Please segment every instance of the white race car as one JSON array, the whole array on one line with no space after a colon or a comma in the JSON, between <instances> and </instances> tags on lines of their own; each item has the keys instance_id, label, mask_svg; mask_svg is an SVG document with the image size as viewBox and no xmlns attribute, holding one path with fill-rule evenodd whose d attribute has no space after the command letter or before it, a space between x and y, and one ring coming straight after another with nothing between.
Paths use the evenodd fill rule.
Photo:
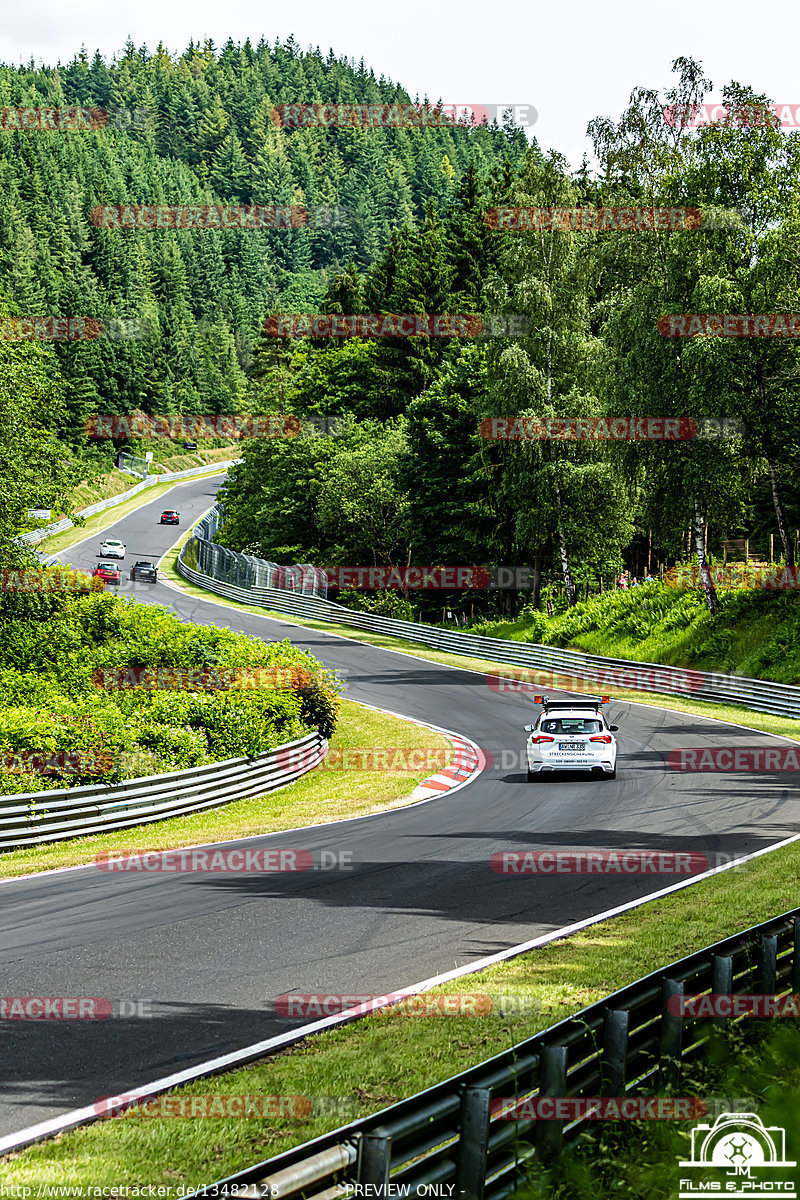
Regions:
<instances>
[{"instance_id":1,"label":"white race car","mask_svg":"<svg viewBox=\"0 0 800 1200\"><path fill-rule=\"evenodd\" d=\"M106 539L101 544L100 551L100 555L106 557L115 557L123 559L126 553L126 546L120 541L116 539Z\"/></svg>"},{"instance_id":2,"label":"white race car","mask_svg":"<svg viewBox=\"0 0 800 1200\"><path fill-rule=\"evenodd\" d=\"M600 706L609 701L609 697L587 697L569 701L553 701L545 696L536 696L535 702L543 704L543 709L536 724L523 727L530 735L526 743L527 781L534 781L551 772L561 770L585 770L608 779L615 779L617 746L613 733L619 728L606 722Z\"/></svg>"}]
</instances>

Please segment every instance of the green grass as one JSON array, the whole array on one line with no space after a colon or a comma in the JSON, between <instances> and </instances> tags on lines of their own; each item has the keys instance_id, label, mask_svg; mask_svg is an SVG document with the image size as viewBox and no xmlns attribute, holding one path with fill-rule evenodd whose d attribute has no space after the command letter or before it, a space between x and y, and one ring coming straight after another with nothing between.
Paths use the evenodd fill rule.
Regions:
<instances>
[{"instance_id":1,"label":"green grass","mask_svg":"<svg viewBox=\"0 0 800 1200\"><path fill-rule=\"evenodd\" d=\"M137 482L133 476L120 470L115 469L102 475L92 483L85 481L71 490L70 499L75 506L79 509L90 506L95 503L118 496L128 490Z\"/></svg>"},{"instance_id":2,"label":"green grass","mask_svg":"<svg viewBox=\"0 0 800 1200\"><path fill-rule=\"evenodd\" d=\"M702 1170L681 1168L678 1161L689 1157L691 1121L631 1121L590 1126L575 1145L564 1150L554 1163L532 1168L530 1182L515 1193L519 1200L583 1200L588 1196L613 1196L625 1200L675 1200L680 1190L680 1179L690 1175L696 1188L700 1180L721 1182L722 1188L708 1194L723 1194L727 1180L718 1169ZM757 1113L767 1127L776 1125L786 1131L787 1158L795 1158L794 1150L800 1143L800 1029L797 1022L786 1020L766 1030L764 1022L754 1022L726 1032L709 1047L709 1061L686 1067L670 1094L707 1099L710 1111L702 1120L711 1125L720 1111ZM786 1168L754 1172L752 1183L758 1187L758 1180L789 1180ZM712 1112L715 1097L719 1104Z\"/></svg>"},{"instance_id":3,"label":"green grass","mask_svg":"<svg viewBox=\"0 0 800 1200\"><path fill-rule=\"evenodd\" d=\"M122 517L169 492L181 481L168 481L147 487L126 501L86 518L85 522L46 539L36 545L35 549L45 555L54 555L88 538L99 534L118 522ZM128 485L122 492L137 485L137 479L131 475L125 475ZM215 467L209 465L209 474L216 474ZM193 478L203 478L202 474Z\"/></svg>"},{"instance_id":4,"label":"green grass","mask_svg":"<svg viewBox=\"0 0 800 1200\"><path fill-rule=\"evenodd\" d=\"M192 598L275 619L294 625L358 641L425 660L479 673L513 679L520 669L487 659L429 649L425 645L384 634L321 620L315 620L226 599L188 582L176 572L175 565L180 546L188 539L191 531L187 531L160 563L159 572L165 580ZM742 706L697 701L668 694L613 688L613 700L631 702L744 725L749 728L796 739L800 738L800 721L753 711ZM564 676L544 671L532 670L531 680L537 688L564 686ZM435 638L439 630L431 626L431 637ZM587 683L584 688L591 690L592 685Z\"/></svg>"},{"instance_id":5,"label":"green grass","mask_svg":"<svg viewBox=\"0 0 800 1200\"><path fill-rule=\"evenodd\" d=\"M92 862L97 854L105 850L124 851L166 849L244 837L353 817L404 805L416 785L453 757L452 747L443 736L396 717L390 717L344 699L335 734L330 742L331 751L369 747L398 747L406 749L430 748L432 768L420 770L339 770L321 766L287 787L258 797L239 800L213 810L100 835L0 853L0 879L56 868Z\"/></svg>"},{"instance_id":6,"label":"green grass","mask_svg":"<svg viewBox=\"0 0 800 1200\"><path fill-rule=\"evenodd\" d=\"M180 1095L234 1094L331 1098L340 1108L304 1119L266 1118L262 1120L130 1118L96 1123L0 1160L0 1182L6 1185L49 1184L124 1186L146 1183L176 1189L208 1183L414 1093L483 1060L661 966L781 912L795 904L800 876L800 846L793 844L690 887L480 973L462 978L439 991L517 997L522 1012L504 1016L411 1018L401 1014L371 1015L348 1027L318 1035L263 1062L175 1090ZM496 673L504 669L488 661L430 651L397 639L220 600L174 575L174 549L161 564L166 576L189 595L404 652L425 660ZM741 709L643 693L616 691L615 698L658 705L660 699L671 709L741 723L751 728L797 737L799 723ZM520 889L531 886L520 876Z\"/></svg>"},{"instance_id":7,"label":"green grass","mask_svg":"<svg viewBox=\"0 0 800 1200\"><path fill-rule=\"evenodd\" d=\"M711 671L740 674L785 683L800 683L800 599L796 592L720 590L721 611L712 618L700 592L677 590L656 582L630 589L605 592L549 619L543 612L523 612L517 622L483 622L469 631L485 636L580 649L591 654Z\"/></svg>"},{"instance_id":8,"label":"green grass","mask_svg":"<svg viewBox=\"0 0 800 1200\"><path fill-rule=\"evenodd\" d=\"M339 1112L301 1119L129 1118L98 1122L0 1160L0 1184L132 1185L146 1183L175 1187L208 1183L432 1085L504 1049L665 964L783 911L795 903L800 876L800 847L794 844L639 908L439 989L443 993L513 996L530 1010L520 1015L416 1017L373 1014L347 1027L318 1035L257 1064L176 1089L175 1095L252 1095L332 1098ZM520 891L531 883L519 877Z\"/></svg>"}]
</instances>

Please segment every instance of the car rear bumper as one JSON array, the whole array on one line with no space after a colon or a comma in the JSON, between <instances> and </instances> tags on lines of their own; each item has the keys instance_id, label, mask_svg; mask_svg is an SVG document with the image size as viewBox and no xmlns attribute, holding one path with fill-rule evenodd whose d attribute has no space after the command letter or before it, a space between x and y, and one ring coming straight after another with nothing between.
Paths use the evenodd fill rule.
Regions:
<instances>
[{"instance_id":1,"label":"car rear bumper","mask_svg":"<svg viewBox=\"0 0 800 1200\"><path fill-rule=\"evenodd\" d=\"M585 761L560 761L553 763L544 763L540 762L528 763L528 768L532 773L547 774L562 771L612 774L615 769L615 762L606 761L602 762L589 762Z\"/></svg>"}]
</instances>

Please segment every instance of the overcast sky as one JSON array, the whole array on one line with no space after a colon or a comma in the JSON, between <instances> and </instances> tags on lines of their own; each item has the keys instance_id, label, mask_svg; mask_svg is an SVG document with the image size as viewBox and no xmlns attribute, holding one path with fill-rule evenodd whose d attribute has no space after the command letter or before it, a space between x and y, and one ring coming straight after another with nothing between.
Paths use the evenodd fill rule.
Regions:
<instances>
[{"instance_id":1,"label":"overcast sky","mask_svg":"<svg viewBox=\"0 0 800 1200\"><path fill-rule=\"evenodd\" d=\"M83 43L91 55L98 48L107 59L121 49L129 33L136 44L154 49L161 39L169 50L183 51L189 39L213 38L218 47L230 36L236 41L294 37L305 50L309 45L367 62L379 77L382 73L416 94L447 103L529 104L539 112L533 131L543 147L556 147L576 166L586 147L585 124L596 115L619 116L634 85L662 88L671 82L671 62L681 54L701 60L719 98L723 84L732 79L749 84L781 103L800 104L797 38L800 20L794 7L753 5L752 0L714 1L705 5L621 0L563 0L559 2L504 0L494 4L470 0L441 4L433 0L311 1L279 5L243 0L231 5L212 0L165 4L160 0L139 0L127 5L99 0L26 0L25 4L4 0L0 33L0 58L7 63L68 61Z\"/></svg>"}]
</instances>

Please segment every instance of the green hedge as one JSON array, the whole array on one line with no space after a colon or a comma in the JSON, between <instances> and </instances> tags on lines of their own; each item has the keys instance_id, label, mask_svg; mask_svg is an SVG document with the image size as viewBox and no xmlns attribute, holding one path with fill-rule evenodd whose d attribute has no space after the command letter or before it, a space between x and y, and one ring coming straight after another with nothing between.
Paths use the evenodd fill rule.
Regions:
<instances>
[{"instance_id":1,"label":"green hedge","mask_svg":"<svg viewBox=\"0 0 800 1200\"><path fill-rule=\"evenodd\" d=\"M131 776L157 773L240 756L253 756L317 729L326 738L333 734L340 702L338 684L314 657L287 642L269 643L224 628L184 624L166 609L107 594L65 587L58 591L0 593L0 794L11 794L96 782L112 783ZM139 678L142 671L161 672L161 683L177 685L173 691L140 687L120 690L118 683L127 677ZM214 687L214 681L227 678L228 688Z\"/></svg>"}]
</instances>

